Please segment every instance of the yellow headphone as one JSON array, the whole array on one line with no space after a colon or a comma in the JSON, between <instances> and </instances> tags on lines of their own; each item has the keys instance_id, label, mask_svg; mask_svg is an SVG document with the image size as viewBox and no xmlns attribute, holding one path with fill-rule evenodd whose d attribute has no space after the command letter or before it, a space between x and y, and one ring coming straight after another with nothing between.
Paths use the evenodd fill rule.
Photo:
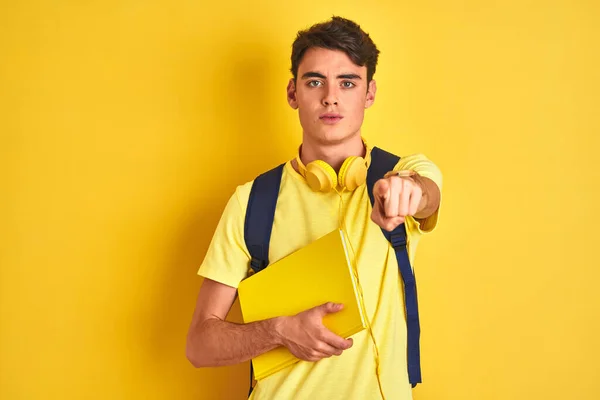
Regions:
<instances>
[{"instance_id":1,"label":"yellow headphone","mask_svg":"<svg viewBox=\"0 0 600 400\"><path fill-rule=\"evenodd\" d=\"M306 180L309 186L313 191L328 192L340 186L342 190L346 189L352 191L366 182L367 166L368 162L363 157L355 156L348 157L343 163L338 174L335 171L328 163L322 160L316 160L309 163L305 166L300 159L299 153L296 160L300 173Z\"/></svg>"}]
</instances>

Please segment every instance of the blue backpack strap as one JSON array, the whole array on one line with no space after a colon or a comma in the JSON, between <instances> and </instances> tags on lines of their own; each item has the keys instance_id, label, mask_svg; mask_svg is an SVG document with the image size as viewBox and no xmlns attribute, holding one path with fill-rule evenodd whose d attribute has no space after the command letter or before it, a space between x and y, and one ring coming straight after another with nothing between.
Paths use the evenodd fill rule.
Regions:
<instances>
[{"instance_id":1,"label":"blue backpack strap","mask_svg":"<svg viewBox=\"0 0 600 400\"><path fill-rule=\"evenodd\" d=\"M253 271L257 273L261 271L269 265L269 246L273 223L276 205L278 197L283 169L285 164L281 164L275 168L260 175L253 182L249 197L245 219L244 234L245 243L251 257L250 265ZM251 360L250 362L250 387L248 395L249 397L253 390L252 383L253 369Z\"/></svg>"},{"instance_id":2,"label":"blue backpack strap","mask_svg":"<svg viewBox=\"0 0 600 400\"><path fill-rule=\"evenodd\" d=\"M383 234L393 247L395 252L400 272L404 285L407 331L407 353L409 381L413 388L421 381L420 352L419 343L420 329L416 286L416 282L414 274L410 264L407 248L406 232L405 225L401 224L390 232L382 229ZM401 158L376 147L373 147L371 154L371 162L367 176L367 189L372 206L375 205L374 201L373 188L376 181L382 178L386 172L391 171Z\"/></svg>"},{"instance_id":3,"label":"blue backpack strap","mask_svg":"<svg viewBox=\"0 0 600 400\"><path fill-rule=\"evenodd\" d=\"M244 234L245 243L251 257L250 265L254 272L259 272L268 266L269 246L273 223L276 205L278 197L284 164L282 164L277 167L258 176L253 182L249 197L245 219Z\"/></svg>"}]
</instances>

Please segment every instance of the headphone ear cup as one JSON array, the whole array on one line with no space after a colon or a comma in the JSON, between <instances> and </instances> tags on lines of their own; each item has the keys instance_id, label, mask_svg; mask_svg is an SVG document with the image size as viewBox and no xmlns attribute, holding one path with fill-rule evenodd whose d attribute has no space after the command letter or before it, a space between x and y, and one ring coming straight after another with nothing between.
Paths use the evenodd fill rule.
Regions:
<instances>
[{"instance_id":1,"label":"headphone ear cup","mask_svg":"<svg viewBox=\"0 0 600 400\"><path fill-rule=\"evenodd\" d=\"M367 167L364 158L355 156L351 156L344 161L340 170L339 177L340 185L350 191L355 190L359 186L365 183L367 174Z\"/></svg>"},{"instance_id":2,"label":"headphone ear cup","mask_svg":"<svg viewBox=\"0 0 600 400\"><path fill-rule=\"evenodd\" d=\"M314 191L327 192L338 186L337 176L334 169L327 163L321 160L316 160L306 165L306 179L310 188Z\"/></svg>"}]
</instances>

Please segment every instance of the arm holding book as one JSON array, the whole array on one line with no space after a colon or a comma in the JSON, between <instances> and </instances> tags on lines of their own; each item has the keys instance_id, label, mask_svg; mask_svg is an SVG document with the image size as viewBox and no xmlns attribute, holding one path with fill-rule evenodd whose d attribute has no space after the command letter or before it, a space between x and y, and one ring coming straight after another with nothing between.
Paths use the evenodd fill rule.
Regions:
<instances>
[{"instance_id":1,"label":"arm holding book","mask_svg":"<svg viewBox=\"0 0 600 400\"><path fill-rule=\"evenodd\" d=\"M194 314L187 338L186 356L195 367L213 367L241 363L280 346L286 346L294 356L307 361L313 361L339 354L352 346L352 339L344 339L332 333L322 323L322 317L329 313L340 311L343 306L332 303L326 303L289 317L280 317L244 324L238 324L224 321L235 299L237 289L210 279L205 279L200 290Z\"/></svg>"}]
</instances>

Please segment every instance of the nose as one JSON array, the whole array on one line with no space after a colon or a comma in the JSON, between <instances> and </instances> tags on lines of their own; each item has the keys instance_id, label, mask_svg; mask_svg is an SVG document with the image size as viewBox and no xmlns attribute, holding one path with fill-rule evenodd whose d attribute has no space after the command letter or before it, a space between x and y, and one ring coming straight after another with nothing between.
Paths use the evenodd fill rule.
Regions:
<instances>
[{"instance_id":1,"label":"nose","mask_svg":"<svg viewBox=\"0 0 600 400\"><path fill-rule=\"evenodd\" d=\"M325 92L324 96L322 100L322 104L325 106L338 105L337 92L335 85L327 85L327 88Z\"/></svg>"}]
</instances>

